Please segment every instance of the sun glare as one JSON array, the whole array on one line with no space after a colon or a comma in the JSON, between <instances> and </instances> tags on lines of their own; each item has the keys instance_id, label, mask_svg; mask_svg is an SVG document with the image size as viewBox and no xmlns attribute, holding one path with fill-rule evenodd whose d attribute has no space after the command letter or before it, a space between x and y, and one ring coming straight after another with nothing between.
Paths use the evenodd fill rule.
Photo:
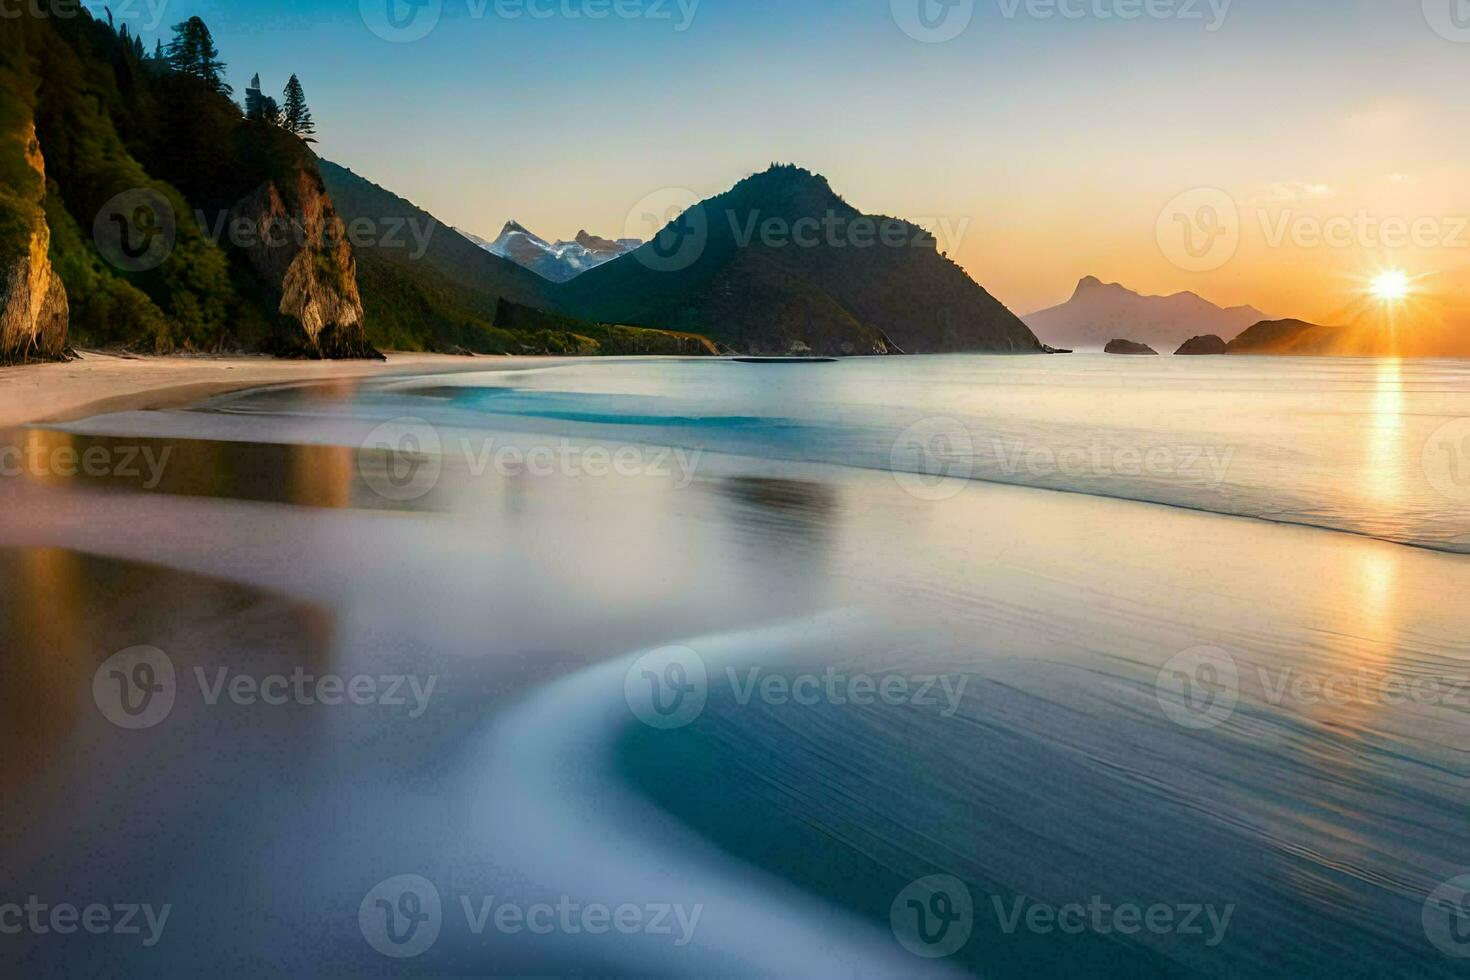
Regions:
<instances>
[{"instance_id":1,"label":"sun glare","mask_svg":"<svg viewBox=\"0 0 1470 980\"><path fill-rule=\"evenodd\" d=\"M1392 302L1404 300L1408 297L1411 285L1409 278L1402 270L1393 269L1378 274L1371 282L1370 291L1375 298L1385 302Z\"/></svg>"}]
</instances>

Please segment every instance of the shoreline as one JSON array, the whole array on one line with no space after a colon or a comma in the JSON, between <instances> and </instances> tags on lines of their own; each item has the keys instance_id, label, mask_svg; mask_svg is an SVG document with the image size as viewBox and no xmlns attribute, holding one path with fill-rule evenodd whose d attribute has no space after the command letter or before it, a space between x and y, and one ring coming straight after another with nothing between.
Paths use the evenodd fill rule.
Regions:
<instances>
[{"instance_id":1,"label":"shoreline","mask_svg":"<svg viewBox=\"0 0 1470 980\"><path fill-rule=\"evenodd\" d=\"M576 359L544 356L470 357L445 354L397 352L386 353L386 361L325 361L285 360L265 355L117 355L89 350L74 361L33 364L0 368L0 428L71 422L104 413L180 407L220 395L278 383L335 381L409 374L441 374L464 373Z\"/></svg>"}]
</instances>

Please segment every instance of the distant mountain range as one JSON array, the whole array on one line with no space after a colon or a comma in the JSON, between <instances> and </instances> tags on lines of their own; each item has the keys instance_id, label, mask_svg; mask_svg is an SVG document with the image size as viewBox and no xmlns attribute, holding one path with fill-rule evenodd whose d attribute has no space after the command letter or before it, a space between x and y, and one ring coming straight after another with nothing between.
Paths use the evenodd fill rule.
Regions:
<instances>
[{"instance_id":1,"label":"distant mountain range","mask_svg":"<svg viewBox=\"0 0 1470 980\"><path fill-rule=\"evenodd\" d=\"M496 255L510 260L552 282L566 282L585 272L604 264L641 246L643 242L638 239L611 240L592 235L584 230L578 232L573 241L560 240L551 243L531 232L513 219L505 225L501 233L493 242L462 232L472 241Z\"/></svg>"},{"instance_id":2,"label":"distant mountain range","mask_svg":"<svg viewBox=\"0 0 1470 980\"><path fill-rule=\"evenodd\" d=\"M1022 317L1026 323L1044 342L1053 346L1081 350L1100 350L1111 340L1122 337L1161 350L1173 351L1192 338L1201 335L1233 336L1268 317L1259 310L1246 306L1222 308L1189 291L1166 296L1143 295L1116 283L1105 283L1090 275L1080 281L1072 297L1066 303Z\"/></svg>"},{"instance_id":3,"label":"distant mountain range","mask_svg":"<svg viewBox=\"0 0 1470 980\"><path fill-rule=\"evenodd\" d=\"M702 333L734 349L758 353L812 352L821 354L930 353L969 351L1041 352L1045 349L1028 327L939 251L931 234L901 219L863 214L834 193L825 178L795 166L773 166L681 214L648 243L560 286L557 296L562 311L588 319Z\"/></svg>"}]
</instances>

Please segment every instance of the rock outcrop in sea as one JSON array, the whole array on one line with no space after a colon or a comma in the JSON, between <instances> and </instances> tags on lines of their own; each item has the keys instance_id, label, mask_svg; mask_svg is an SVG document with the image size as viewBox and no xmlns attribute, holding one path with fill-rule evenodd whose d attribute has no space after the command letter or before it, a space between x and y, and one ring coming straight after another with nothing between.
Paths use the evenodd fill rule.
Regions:
<instances>
[{"instance_id":1,"label":"rock outcrop in sea","mask_svg":"<svg viewBox=\"0 0 1470 980\"><path fill-rule=\"evenodd\" d=\"M1114 339L1106 345L1105 353L1117 355L1157 355L1158 352L1147 345L1124 339Z\"/></svg>"},{"instance_id":2,"label":"rock outcrop in sea","mask_svg":"<svg viewBox=\"0 0 1470 980\"><path fill-rule=\"evenodd\" d=\"M1221 337L1214 335L1196 336L1187 341L1176 351L1176 355L1223 355L1228 353L1228 345Z\"/></svg>"}]
</instances>

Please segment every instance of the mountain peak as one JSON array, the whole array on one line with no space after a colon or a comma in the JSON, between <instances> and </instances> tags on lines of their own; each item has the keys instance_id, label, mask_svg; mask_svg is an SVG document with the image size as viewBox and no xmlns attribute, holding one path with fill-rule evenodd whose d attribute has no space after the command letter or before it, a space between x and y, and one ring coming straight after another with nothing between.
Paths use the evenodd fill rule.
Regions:
<instances>
[{"instance_id":1,"label":"mountain peak","mask_svg":"<svg viewBox=\"0 0 1470 980\"><path fill-rule=\"evenodd\" d=\"M1078 283L1073 295L1074 300L1088 293L1103 291L1117 295L1126 296L1137 296L1138 294L1118 283L1106 283L1097 277L1089 275L1082 278Z\"/></svg>"}]
</instances>

